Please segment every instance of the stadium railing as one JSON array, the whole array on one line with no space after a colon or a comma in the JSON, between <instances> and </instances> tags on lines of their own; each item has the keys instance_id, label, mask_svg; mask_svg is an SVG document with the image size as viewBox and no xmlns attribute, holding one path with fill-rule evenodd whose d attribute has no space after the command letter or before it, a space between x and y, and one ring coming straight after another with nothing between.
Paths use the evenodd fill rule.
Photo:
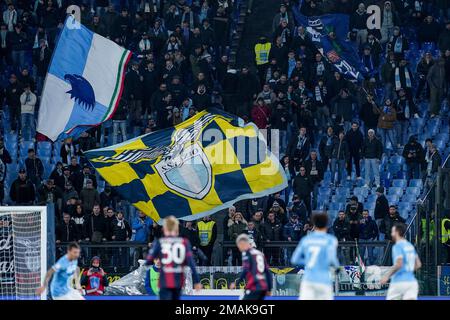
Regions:
<instances>
[{"instance_id":1,"label":"stadium railing","mask_svg":"<svg viewBox=\"0 0 450 320\"><path fill-rule=\"evenodd\" d=\"M364 261L368 261L371 264L381 265L382 266L391 264L390 255L391 241L368 241L364 242L348 241L340 241L338 248L338 255L341 265L356 264L358 254L362 257ZM290 258L298 243L297 242L279 241L273 241L269 242L265 242L262 248L258 248L264 252L269 265L280 266L290 266ZM231 241L224 241L221 246L223 249L222 260L221 265L239 265L239 259L240 255L237 253L235 243Z\"/></svg>"}]
</instances>

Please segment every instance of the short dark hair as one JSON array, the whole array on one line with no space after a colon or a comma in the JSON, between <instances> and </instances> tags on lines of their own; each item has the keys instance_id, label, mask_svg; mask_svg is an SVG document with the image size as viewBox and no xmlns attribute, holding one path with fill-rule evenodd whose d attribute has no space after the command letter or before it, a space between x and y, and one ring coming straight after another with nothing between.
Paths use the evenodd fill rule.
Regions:
<instances>
[{"instance_id":1,"label":"short dark hair","mask_svg":"<svg viewBox=\"0 0 450 320\"><path fill-rule=\"evenodd\" d=\"M401 237L404 237L405 233L406 233L407 227L405 223L398 222L397 221L394 225L395 230L398 232Z\"/></svg>"},{"instance_id":2,"label":"short dark hair","mask_svg":"<svg viewBox=\"0 0 450 320\"><path fill-rule=\"evenodd\" d=\"M73 249L80 249L80 247L78 243L76 242L72 242L68 244L67 249L69 251L71 251Z\"/></svg>"},{"instance_id":3,"label":"short dark hair","mask_svg":"<svg viewBox=\"0 0 450 320\"><path fill-rule=\"evenodd\" d=\"M328 223L328 216L327 212L323 211L319 211L313 213L311 220L314 226L320 229L327 227Z\"/></svg>"}]
</instances>

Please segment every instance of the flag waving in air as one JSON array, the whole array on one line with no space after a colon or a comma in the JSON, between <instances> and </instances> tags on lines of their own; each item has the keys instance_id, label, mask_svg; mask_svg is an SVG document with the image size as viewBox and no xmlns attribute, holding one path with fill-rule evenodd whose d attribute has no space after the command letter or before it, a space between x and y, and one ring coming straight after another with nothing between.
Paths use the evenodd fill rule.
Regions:
<instances>
[{"instance_id":1,"label":"flag waving in air","mask_svg":"<svg viewBox=\"0 0 450 320\"><path fill-rule=\"evenodd\" d=\"M147 134L113 146L86 152L86 157L104 179L137 208L158 222L165 217L172 215L185 220L196 220L226 208L239 200L256 198L280 191L287 187L286 178L278 160L268 149L264 138L255 125L251 124L240 126L240 119L220 110L211 109L199 113L174 127Z\"/></svg>"},{"instance_id":2,"label":"flag waving in air","mask_svg":"<svg viewBox=\"0 0 450 320\"><path fill-rule=\"evenodd\" d=\"M119 46L113 42L89 30L85 27L72 16L68 16L62 29L48 71L41 99L37 131L54 141L69 137L76 137L82 132L111 118L119 102L123 87L123 83L126 66L131 56L131 52Z\"/></svg>"}]
</instances>

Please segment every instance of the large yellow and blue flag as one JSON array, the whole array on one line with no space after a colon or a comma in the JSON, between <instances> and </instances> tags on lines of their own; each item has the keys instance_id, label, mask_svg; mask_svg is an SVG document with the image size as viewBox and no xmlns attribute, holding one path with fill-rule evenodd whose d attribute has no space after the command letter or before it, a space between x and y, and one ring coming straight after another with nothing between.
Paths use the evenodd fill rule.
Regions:
<instances>
[{"instance_id":1,"label":"large yellow and blue flag","mask_svg":"<svg viewBox=\"0 0 450 320\"><path fill-rule=\"evenodd\" d=\"M159 223L166 216L173 215L184 220L196 220L226 208L236 201L261 197L287 188L287 180L278 160L268 148L263 135L254 124L243 124L241 119L217 109L210 109L201 112L176 126L144 135L110 147L88 151L85 155L101 176L125 198L137 208Z\"/></svg>"}]
</instances>

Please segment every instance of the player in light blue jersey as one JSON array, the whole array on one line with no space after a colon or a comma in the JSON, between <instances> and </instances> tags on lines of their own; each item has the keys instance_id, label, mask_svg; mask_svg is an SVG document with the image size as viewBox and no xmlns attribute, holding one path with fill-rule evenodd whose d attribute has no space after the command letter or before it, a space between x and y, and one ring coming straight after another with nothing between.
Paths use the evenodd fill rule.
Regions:
<instances>
[{"instance_id":1,"label":"player in light blue jersey","mask_svg":"<svg viewBox=\"0 0 450 320\"><path fill-rule=\"evenodd\" d=\"M393 266L383 278L380 284L386 284L391 279L390 285L388 290L386 300L417 300L418 294L418 283L413 272L421 267L421 262L413 245L404 238L407 228L404 223L397 223L392 227L391 236L395 244L392 248L392 254Z\"/></svg>"},{"instance_id":2,"label":"player in light blue jersey","mask_svg":"<svg viewBox=\"0 0 450 320\"><path fill-rule=\"evenodd\" d=\"M51 295L54 300L84 300L81 291L82 291L80 283L80 271L78 265L78 259L80 255L80 246L75 242L68 244L67 253L57 261L47 273L42 287L38 288L36 292L39 296L43 293L47 287L50 280L53 276L50 286L50 291ZM71 282L74 277L75 281L75 285L76 289L72 289Z\"/></svg>"},{"instance_id":3,"label":"player in light blue jersey","mask_svg":"<svg viewBox=\"0 0 450 320\"><path fill-rule=\"evenodd\" d=\"M300 265L304 265L304 272L300 288L300 294L299 298L302 300L333 300L333 293L332 280L330 272L330 267L339 268L339 262L337 256L337 251L338 241L333 235L327 234L328 216L326 212L319 212L312 215L312 222L314 225L314 231L302 238L292 256L291 263L296 266Z\"/></svg>"}]
</instances>

